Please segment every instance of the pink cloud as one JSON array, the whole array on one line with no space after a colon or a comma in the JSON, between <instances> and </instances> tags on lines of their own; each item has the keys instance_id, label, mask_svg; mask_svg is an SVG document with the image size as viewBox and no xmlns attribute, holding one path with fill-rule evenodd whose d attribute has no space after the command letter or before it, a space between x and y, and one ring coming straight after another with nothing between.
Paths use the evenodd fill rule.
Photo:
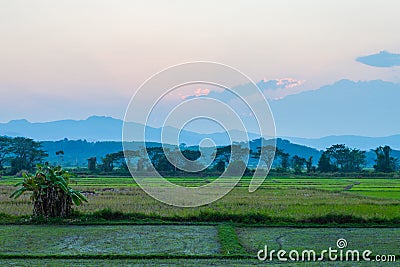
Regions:
<instances>
[{"instance_id":1,"label":"pink cloud","mask_svg":"<svg viewBox=\"0 0 400 267\"><path fill-rule=\"evenodd\" d=\"M291 78L282 78L280 79L275 79L276 83L276 85L281 86L286 89L289 88L291 88L299 86L306 82L306 80L299 80Z\"/></svg>"},{"instance_id":2,"label":"pink cloud","mask_svg":"<svg viewBox=\"0 0 400 267\"><path fill-rule=\"evenodd\" d=\"M181 98L183 100L191 96L197 96L195 97L205 96L209 94L210 93L210 89L204 88L205 89L199 88L197 88L194 92L193 94L182 95Z\"/></svg>"},{"instance_id":3,"label":"pink cloud","mask_svg":"<svg viewBox=\"0 0 400 267\"><path fill-rule=\"evenodd\" d=\"M298 80L293 78L287 77L285 78L280 78L268 80L266 79L263 80L264 84L269 84L270 88L266 87L263 91L265 96L269 99L273 99L276 100L281 99L289 95L296 94L304 90L305 89L300 86L302 85L307 81L305 80Z\"/></svg>"},{"instance_id":4,"label":"pink cloud","mask_svg":"<svg viewBox=\"0 0 400 267\"><path fill-rule=\"evenodd\" d=\"M196 88L195 95L195 96L199 97L200 96L208 95L210 92L210 90L206 88L204 89L198 88L197 90Z\"/></svg>"}]
</instances>

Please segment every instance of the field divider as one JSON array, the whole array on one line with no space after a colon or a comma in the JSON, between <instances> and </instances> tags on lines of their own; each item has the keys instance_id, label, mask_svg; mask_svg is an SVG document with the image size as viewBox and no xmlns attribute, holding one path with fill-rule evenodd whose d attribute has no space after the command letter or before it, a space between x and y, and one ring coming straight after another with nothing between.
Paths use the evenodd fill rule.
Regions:
<instances>
[{"instance_id":1,"label":"field divider","mask_svg":"<svg viewBox=\"0 0 400 267\"><path fill-rule=\"evenodd\" d=\"M218 234L218 240L221 246L221 253L224 255L243 255L247 253L240 242L236 232L236 227L231 224L221 224L217 226Z\"/></svg>"},{"instance_id":2,"label":"field divider","mask_svg":"<svg viewBox=\"0 0 400 267\"><path fill-rule=\"evenodd\" d=\"M108 259L112 260L121 259L255 259L255 255L245 254L233 254L229 255L219 254L188 255L189 254L124 254L80 254L72 255L50 254L0 254L0 259Z\"/></svg>"}]
</instances>

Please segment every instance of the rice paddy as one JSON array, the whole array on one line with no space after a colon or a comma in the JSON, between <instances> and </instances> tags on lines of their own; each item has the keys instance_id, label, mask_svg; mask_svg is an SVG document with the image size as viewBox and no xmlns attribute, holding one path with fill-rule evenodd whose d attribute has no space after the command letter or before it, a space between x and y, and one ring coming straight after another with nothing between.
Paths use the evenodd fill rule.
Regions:
<instances>
[{"instance_id":1,"label":"rice paddy","mask_svg":"<svg viewBox=\"0 0 400 267\"><path fill-rule=\"evenodd\" d=\"M248 177L243 178L231 192L217 202L197 208L177 208L158 202L144 193L131 178L117 177L93 177L75 178L74 187L85 193L90 201L75 209L75 217L57 224L43 225L29 219L32 209L28 193L15 201L9 198L14 186L22 178L4 177L0 181L0 219L3 224L0 228L0 265L8 266L183 266L214 265L218 266L281 265L277 258L270 262L260 262L255 255L266 245L272 249L311 249L320 250L335 246L339 237L346 238L350 248L372 250L374 255L385 254L396 255L397 262L381 263L381 266L398 266L400 251L400 179L391 179L271 177L267 179L257 191L249 193L247 188L250 181ZM369 262L291 262L290 266L376 266ZM206 177L178 177L168 179L172 182L186 186L199 186L209 183Z\"/></svg>"}]
</instances>

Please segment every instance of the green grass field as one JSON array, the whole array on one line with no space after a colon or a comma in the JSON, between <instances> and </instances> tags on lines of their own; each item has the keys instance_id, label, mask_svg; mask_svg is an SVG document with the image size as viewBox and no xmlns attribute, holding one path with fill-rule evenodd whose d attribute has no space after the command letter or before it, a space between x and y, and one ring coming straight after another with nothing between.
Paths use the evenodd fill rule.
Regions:
<instances>
[{"instance_id":1,"label":"green grass field","mask_svg":"<svg viewBox=\"0 0 400 267\"><path fill-rule=\"evenodd\" d=\"M269 248L277 250L282 249L289 251L293 249L301 251L307 249L312 249L319 251L332 247L336 248L336 241L340 238L344 238L348 243L348 249L353 249L364 250L368 249L373 251L373 254L400 254L400 228L310 228L306 229L302 228L253 228L244 227L237 230L240 241L246 249L248 251L255 253L262 247L267 244Z\"/></svg>"},{"instance_id":2,"label":"green grass field","mask_svg":"<svg viewBox=\"0 0 400 267\"><path fill-rule=\"evenodd\" d=\"M283 265L280 261L260 262L256 259L256 252L265 245L277 249L326 249L330 246L334 247L337 239L341 237L347 240L351 249L371 249L375 254L385 253L400 256L400 179L320 178L288 178L276 177L268 178L256 192L250 194L247 187L251 178L244 177L231 192L217 202L198 208L176 208L159 202L146 195L134 182L133 178L109 177L75 178L74 187L88 194L89 203L74 208L77 212L73 218L44 225L37 225L37 221L28 220L32 208L28 194L16 200L8 198L15 186L12 186L22 178L4 177L0 180L0 220L3 224L0 228L0 265L7 266L191 266L209 265L216 266ZM360 263L328 262L321 263L303 262L291 262L291 266L378 266L365 262ZM189 186L200 186L208 183L207 178L196 177L168 178L174 183ZM392 262L379 265L380 266L400 266Z\"/></svg>"},{"instance_id":3,"label":"green grass field","mask_svg":"<svg viewBox=\"0 0 400 267\"><path fill-rule=\"evenodd\" d=\"M126 214L125 219L145 218L175 221L230 221L246 223L260 223L277 222L300 223L347 222L352 223L369 221L379 223L400 223L400 179L339 179L321 178L317 179L305 178L268 178L256 192L250 194L247 189L250 179L246 178L240 181L237 187L221 200L203 207L189 209L173 207L159 202L146 195L134 182L132 178L98 177L100 178L75 178L76 188L88 193L89 203L74 209L83 214L92 214L100 210L105 209ZM0 213L16 216L31 215L31 206L28 195L24 196L17 200L10 199L9 196L14 189L12 185L21 180L20 178L3 178L0 182ZM204 182L204 178L171 178L174 182L194 186Z\"/></svg>"},{"instance_id":4,"label":"green grass field","mask_svg":"<svg viewBox=\"0 0 400 267\"><path fill-rule=\"evenodd\" d=\"M274 261L270 263L260 262L256 259L216 259L211 259L131 259L104 260L88 259L30 259L26 260L16 259L0 260L0 264L7 266L17 266L36 267L49 266L54 267L77 266L82 267L123 266L149 266L153 267L162 266L185 266L189 267L208 266L228 266L232 267L253 266L272 266L319 267L365 267L384 266L391 267L400 266L397 262L383 263L380 266L373 262L342 262L338 263L324 262L309 262L305 263L299 262L291 262L285 265L281 262Z\"/></svg>"},{"instance_id":5,"label":"green grass field","mask_svg":"<svg viewBox=\"0 0 400 267\"><path fill-rule=\"evenodd\" d=\"M243 266L269 264L276 265L283 264L276 258L272 261L262 262L257 260L257 252L266 245L272 250L283 249L287 251L294 249L299 251L313 249L317 253L330 247L336 248L336 242L338 238L346 238L349 249L362 251L368 249L373 252L372 256L379 255L393 255L400 261L400 228L303 228L235 227L231 225L222 224L217 226L149 225L77 226L66 226L48 225L44 226L20 225L10 225L0 227L0 262L5 266L15 265L20 266L54 266L68 265L89 266L124 265L133 266L140 265L161 266L194 266L205 265L220 266L224 265L235 266ZM368 266L368 262L353 263L331 262L325 261L322 266ZM291 262L290 265L301 266L321 266L321 262ZM388 262L381 266L395 266L396 262Z\"/></svg>"}]
</instances>

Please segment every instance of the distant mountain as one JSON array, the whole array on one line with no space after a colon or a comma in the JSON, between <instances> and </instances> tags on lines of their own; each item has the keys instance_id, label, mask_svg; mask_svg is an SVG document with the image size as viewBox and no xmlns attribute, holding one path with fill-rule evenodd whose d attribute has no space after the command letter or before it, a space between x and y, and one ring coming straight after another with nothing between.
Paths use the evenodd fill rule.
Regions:
<instances>
[{"instance_id":1,"label":"distant mountain","mask_svg":"<svg viewBox=\"0 0 400 267\"><path fill-rule=\"evenodd\" d=\"M50 122L32 123L26 120L14 120L7 123L0 123L0 135L15 136L23 136L42 141L53 140L60 140L66 138L75 140L84 139L91 141L99 141L106 140L108 141L121 140L121 136L123 121L109 117L92 116L85 120L63 120Z\"/></svg>"},{"instance_id":2,"label":"distant mountain","mask_svg":"<svg viewBox=\"0 0 400 267\"><path fill-rule=\"evenodd\" d=\"M387 136L389 132L395 134L400 133L400 126L398 116L400 113L400 84L396 83L386 82L381 80L363 81L356 82L348 80L342 80L330 85L321 87L317 90L303 92L298 94L288 96L279 100L271 100L270 104L275 120L277 132L279 136L294 136L317 137L335 135L345 135L350 134L364 136Z\"/></svg>"},{"instance_id":3,"label":"distant mountain","mask_svg":"<svg viewBox=\"0 0 400 267\"><path fill-rule=\"evenodd\" d=\"M0 136L5 135L13 137L18 136L22 136L31 138L35 140L44 141L52 141L61 140L65 138L75 140L100 141L122 141L122 133L123 121L115 118L100 116L92 116L84 120L63 120L50 122L32 123L26 120L14 120L7 123L0 123ZM226 145L231 142L227 133L219 132L221 133L202 134L184 130L180 131L179 129L171 127L157 128L146 126L146 141L153 142L161 142L161 132L164 131L165 136L167 136L167 142L171 141L175 141L175 137L179 135L181 143L185 143L188 145L197 145L202 140L206 138L211 138L218 145ZM131 131L143 131L144 126L138 123L128 122L127 125ZM243 133L233 130L228 133L235 138L240 137ZM248 133L250 139L254 139L260 137L252 133ZM246 141L237 139L237 141Z\"/></svg>"},{"instance_id":4,"label":"distant mountain","mask_svg":"<svg viewBox=\"0 0 400 267\"><path fill-rule=\"evenodd\" d=\"M371 137L348 135L341 135L337 136L330 136L319 138L309 138L287 137L282 137L294 143L299 144L318 149L319 150L323 150L332 145L337 144L345 144L350 147L358 148L363 150L367 150L375 148L379 146L389 145L393 149L400 150L400 135L395 135L384 137Z\"/></svg>"},{"instance_id":5,"label":"distant mountain","mask_svg":"<svg viewBox=\"0 0 400 267\"><path fill-rule=\"evenodd\" d=\"M343 143L351 147L355 147L366 150L374 148L380 145L389 145L395 149L400 149L400 134L383 137L364 137L368 136L385 136L388 132L395 133L400 133L400 125L397 120L400 113L400 84L377 80L361 82L356 82L348 80L342 80L330 85L324 86L317 90L291 95L279 100L271 100L270 104L275 120L278 135L295 143L315 148L319 150L324 149L332 144ZM17 136L24 136L43 141L54 141L66 138L74 140L103 141L121 141L123 121L109 117L92 116L85 120L66 120L38 123L32 123L26 120L16 120L5 123L0 123L0 135ZM190 145L195 145L205 138L211 138L218 145L225 145L230 143L227 133L220 133L202 134L185 130L181 131L173 127L155 128L146 125L147 141L161 142L161 130L165 131L168 136L177 136L180 132L180 142ZM139 131L143 129L143 125L131 122L127 124L134 131ZM287 137L285 136L327 136L320 138L309 138ZM249 133L249 140L260 138L257 134ZM261 88L272 88L269 83L264 82ZM231 135L238 136L241 132L235 131L230 131Z\"/></svg>"},{"instance_id":6,"label":"distant mountain","mask_svg":"<svg viewBox=\"0 0 400 267\"><path fill-rule=\"evenodd\" d=\"M292 156L297 155L304 158L308 159L311 155L313 158L313 162L316 164L322 152L314 148L309 147L304 145L300 145L281 138L277 138L276 141L276 145L279 149L283 150L287 153L288 153ZM257 151L257 148L261 146L261 141L260 139L256 139L251 141L250 142L250 147L253 151Z\"/></svg>"},{"instance_id":7,"label":"distant mountain","mask_svg":"<svg viewBox=\"0 0 400 267\"><path fill-rule=\"evenodd\" d=\"M102 141L121 141L122 129L123 121L109 117L92 116L85 120L67 120L39 123L32 123L26 120L16 120L5 123L0 123L0 135L14 136L25 136L40 141L57 141L66 138L70 140L86 140L91 142ZM381 145L388 145L395 149L400 149L400 135L395 135L384 137L370 137L351 135L333 135L320 138L281 137L296 144L303 145L318 150L322 150L334 144L345 144L350 147L355 147L364 150L369 150ZM200 141L207 137L213 139L217 145L226 145L230 143L227 133L222 133L201 134L189 131L184 131L171 127L164 127L167 136L176 136L180 133L180 141L189 145L198 145ZM146 130L148 134L148 141L161 143L161 128L155 128L147 126ZM137 131L143 130L143 125L136 123L129 123L130 128ZM259 138L257 134L249 133L250 141ZM239 136L240 132L234 130L229 132L232 135Z\"/></svg>"}]
</instances>

